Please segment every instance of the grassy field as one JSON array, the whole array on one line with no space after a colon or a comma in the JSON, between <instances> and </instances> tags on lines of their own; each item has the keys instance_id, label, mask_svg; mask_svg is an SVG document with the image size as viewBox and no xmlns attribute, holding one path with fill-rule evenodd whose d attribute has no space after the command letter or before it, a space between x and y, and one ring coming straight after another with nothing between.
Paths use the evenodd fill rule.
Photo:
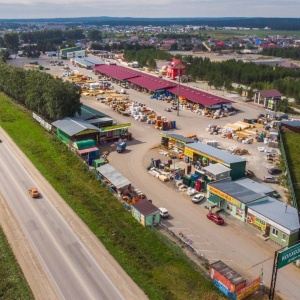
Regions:
<instances>
[{"instance_id":1,"label":"grassy field","mask_svg":"<svg viewBox=\"0 0 300 300\"><path fill-rule=\"evenodd\" d=\"M300 39L300 31L284 31L264 30L208 30L204 32L208 34L207 35L212 37L216 39L225 40L231 39L234 37L243 37L246 35L254 35L261 38L265 38L265 37L274 35L287 36L295 36Z\"/></svg>"},{"instance_id":2,"label":"grassy field","mask_svg":"<svg viewBox=\"0 0 300 300\"><path fill-rule=\"evenodd\" d=\"M0 299L11 300L18 299L27 300L34 299L33 295L28 285L18 264L15 259L10 247L4 234L0 226Z\"/></svg>"},{"instance_id":3,"label":"grassy field","mask_svg":"<svg viewBox=\"0 0 300 300\"><path fill-rule=\"evenodd\" d=\"M0 124L52 185L79 216L90 228L129 275L143 289L150 299L225 299L215 288L212 282L204 278L180 252L175 252L159 239L153 231L138 224L124 208L122 204L109 192L107 188L101 185L94 174L88 171L87 167L64 145L35 122L28 111L17 105L7 97L0 94Z\"/></svg>"},{"instance_id":4,"label":"grassy field","mask_svg":"<svg viewBox=\"0 0 300 300\"><path fill-rule=\"evenodd\" d=\"M293 183L295 193L298 206L298 209L300 209L300 155L299 157L300 149L300 135L299 133L289 132L283 132L282 135L285 147L286 156L288 163L291 176L291 179Z\"/></svg>"}]
</instances>

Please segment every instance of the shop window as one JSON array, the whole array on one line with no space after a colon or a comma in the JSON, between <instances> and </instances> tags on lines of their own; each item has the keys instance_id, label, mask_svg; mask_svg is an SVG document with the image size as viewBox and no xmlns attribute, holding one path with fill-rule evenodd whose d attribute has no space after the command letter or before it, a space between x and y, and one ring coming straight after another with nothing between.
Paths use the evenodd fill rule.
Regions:
<instances>
[{"instance_id":1,"label":"shop window","mask_svg":"<svg viewBox=\"0 0 300 300\"><path fill-rule=\"evenodd\" d=\"M238 208L237 207L236 214L237 216L241 218L242 218L243 214L243 210Z\"/></svg>"},{"instance_id":2,"label":"shop window","mask_svg":"<svg viewBox=\"0 0 300 300\"><path fill-rule=\"evenodd\" d=\"M274 228L272 228L272 235L276 236L277 238L278 234L278 230Z\"/></svg>"},{"instance_id":3,"label":"shop window","mask_svg":"<svg viewBox=\"0 0 300 300\"><path fill-rule=\"evenodd\" d=\"M233 208L233 206L231 204L227 203L227 210L231 212L232 212Z\"/></svg>"},{"instance_id":4,"label":"shop window","mask_svg":"<svg viewBox=\"0 0 300 300\"><path fill-rule=\"evenodd\" d=\"M282 236L282 240L285 241L286 241L286 234L283 233Z\"/></svg>"}]
</instances>

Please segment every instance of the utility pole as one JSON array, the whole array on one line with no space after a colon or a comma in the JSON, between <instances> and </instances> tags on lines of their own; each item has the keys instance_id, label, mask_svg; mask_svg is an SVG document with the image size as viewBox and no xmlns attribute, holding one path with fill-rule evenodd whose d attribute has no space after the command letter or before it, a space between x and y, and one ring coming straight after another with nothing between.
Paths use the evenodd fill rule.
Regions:
<instances>
[{"instance_id":1,"label":"utility pole","mask_svg":"<svg viewBox=\"0 0 300 300\"><path fill-rule=\"evenodd\" d=\"M180 100L179 102L180 92L180 80L181 66L181 62L180 60L179 67L178 82L178 89L177 104L177 116L179 116L179 104Z\"/></svg>"}]
</instances>

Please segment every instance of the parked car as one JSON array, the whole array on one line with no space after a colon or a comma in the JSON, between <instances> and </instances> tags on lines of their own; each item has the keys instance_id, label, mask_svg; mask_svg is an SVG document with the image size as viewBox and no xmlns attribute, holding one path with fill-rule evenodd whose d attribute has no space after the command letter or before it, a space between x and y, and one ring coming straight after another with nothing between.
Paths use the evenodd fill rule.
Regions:
<instances>
[{"instance_id":1,"label":"parked car","mask_svg":"<svg viewBox=\"0 0 300 300\"><path fill-rule=\"evenodd\" d=\"M29 195L33 198L37 198L41 195L40 194L37 188L30 188L29 191Z\"/></svg>"},{"instance_id":2,"label":"parked car","mask_svg":"<svg viewBox=\"0 0 300 300\"><path fill-rule=\"evenodd\" d=\"M280 169L276 168L270 168L269 170L268 168L268 173L272 175L278 175L282 174L282 171Z\"/></svg>"},{"instance_id":3,"label":"parked car","mask_svg":"<svg viewBox=\"0 0 300 300\"><path fill-rule=\"evenodd\" d=\"M263 181L267 183L279 183L278 179L274 177L270 176L264 176L264 177Z\"/></svg>"},{"instance_id":4,"label":"parked car","mask_svg":"<svg viewBox=\"0 0 300 300\"><path fill-rule=\"evenodd\" d=\"M163 218L168 218L169 216L168 210L165 208L160 207L159 210L160 216Z\"/></svg>"},{"instance_id":5,"label":"parked car","mask_svg":"<svg viewBox=\"0 0 300 300\"><path fill-rule=\"evenodd\" d=\"M163 109L168 112L171 112L172 111L170 107Z\"/></svg>"},{"instance_id":6,"label":"parked car","mask_svg":"<svg viewBox=\"0 0 300 300\"><path fill-rule=\"evenodd\" d=\"M277 191L275 191L272 193L272 197L277 198L277 199L282 197L281 196Z\"/></svg>"},{"instance_id":7,"label":"parked car","mask_svg":"<svg viewBox=\"0 0 300 300\"><path fill-rule=\"evenodd\" d=\"M224 224L224 222L223 218L218 215L219 214L213 213L208 213L207 216L207 218L211 220L218 225L220 225Z\"/></svg>"},{"instance_id":8,"label":"parked car","mask_svg":"<svg viewBox=\"0 0 300 300\"><path fill-rule=\"evenodd\" d=\"M197 194L192 198L192 202L196 204L201 202L205 197L203 194Z\"/></svg>"}]
</instances>

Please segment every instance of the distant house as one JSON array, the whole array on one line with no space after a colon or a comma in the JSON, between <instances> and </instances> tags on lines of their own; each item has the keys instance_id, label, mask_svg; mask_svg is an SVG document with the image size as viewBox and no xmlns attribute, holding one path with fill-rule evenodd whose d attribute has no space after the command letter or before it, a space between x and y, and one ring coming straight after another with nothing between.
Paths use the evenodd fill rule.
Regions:
<instances>
[{"instance_id":1,"label":"distant house","mask_svg":"<svg viewBox=\"0 0 300 300\"><path fill-rule=\"evenodd\" d=\"M269 109L274 110L275 110L279 103L283 95L278 91L275 89L271 89L269 90L262 90L255 92L254 99L254 103L262 106Z\"/></svg>"}]
</instances>

